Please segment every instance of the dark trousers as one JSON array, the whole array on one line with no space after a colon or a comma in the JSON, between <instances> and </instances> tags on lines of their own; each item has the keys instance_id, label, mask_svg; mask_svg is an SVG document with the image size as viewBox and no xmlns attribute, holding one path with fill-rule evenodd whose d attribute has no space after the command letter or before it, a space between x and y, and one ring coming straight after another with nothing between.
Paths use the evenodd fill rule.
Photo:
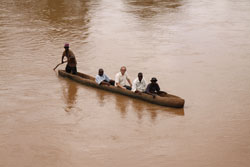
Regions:
<instances>
[{"instance_id":1,"label":"dark trousers","mask_svg":"<svg viewBox=\"0 0 250 167\"><path fill-rule=\"evenodd\" d=\"M126 86L122 86L124 87L128 90L129 90L133 89L129 86L125 85Z\"/></svg>"},{"instance_id":2,"label":"dark trousers","mask_svg":"<svg viewBox=\"0 0 250 167\"><path fill-rule=\"evenodd\" d=\"M109 82L113 87L115 85L115 81L114 80L110 80Z\"/></svg>"},{"instance_id":3,"label":"dark trousers","mask_svg":"<svg viewBox=\"0 0 250 167\"><path fill-rule=\"evenodd\" d=\"M65 70L67 73L71 73L72 72L74 74L78 73L77 72L77 68L75 67L70 67L68 64L65 69Z\"/></svg>"},{"instance_id":4,"label":"dark trousers","mask_svg":"<svg viewBox=\"0 0 250 167\"><path fill-rule=\"evenodd\" d=\"M151 95L156 95L163 96L167 95L167 93L163 91L160 91L156 92L144 92Z\"/></svg>"},{"instance_id":5,"label":"dark trousers","mask_svg":"<svg viewBox=\"0 0 250 167\"><path fill-rule=\"evenodd\" d=\"M104 81L109 83L110 85L114 86L115 85L115 81L113 80L109 80L111 81L104 80Z\"/></svg>"}]
</instances>

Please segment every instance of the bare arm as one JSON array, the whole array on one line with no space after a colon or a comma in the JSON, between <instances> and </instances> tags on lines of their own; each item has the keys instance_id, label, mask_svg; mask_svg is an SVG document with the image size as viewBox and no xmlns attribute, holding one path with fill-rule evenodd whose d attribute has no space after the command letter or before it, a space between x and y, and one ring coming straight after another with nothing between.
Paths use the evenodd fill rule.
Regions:
<instances>
[{"instance_id":1,"label":"bare arm","mask_svg":"<svg viewBox=\"0 0 250 167\"><path fill-rule=\"evenodd\" d=\"M121 85L120 84L116 82L117 87L124 89L127 89Z\"/></svg>"},{"instance_id":2,"label":"bare arm","mask_svg":"<svg viewBox=\"0 0 250 167\"><path fill-rule=\"evenodd\" d=\"M63 52L62 57L61 63L63 63L63 62L65 55L64 53L66 52Z\"/></svg>"},{"instance_id":3,"label":"bare arm","mask_svg":"<svg viewBox=\"0 0 250 167\"><path fill-rule=\"evenodd\" d=\"M129 78L127 78L127 80L130 85L131 88L132 86L132 84Z\"/></svg>"}]
</instances>

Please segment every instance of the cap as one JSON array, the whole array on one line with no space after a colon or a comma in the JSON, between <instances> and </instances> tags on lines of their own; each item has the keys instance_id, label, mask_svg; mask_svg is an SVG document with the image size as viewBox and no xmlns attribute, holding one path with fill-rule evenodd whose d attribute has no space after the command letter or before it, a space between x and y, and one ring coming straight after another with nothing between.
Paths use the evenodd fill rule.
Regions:
<instances>
[{"instance_id":1,"label":"cap","mask_svg":"<svg viewBox=\"0 0 250 167\"><path fill-rule=\"evenodd\" d=\"M151 82L157 82L157 80L154 76L151 80Z\"/></svg>"},{"instance_id":2,"label":"cap","mask_svg":"<svg viewBox=\"0 0 250 167\"><path fill-rule=\"evenodd\" d=\"M69 44L67 43L65 43L64 48L69 48Z\"/></svg>"}]
</instances>

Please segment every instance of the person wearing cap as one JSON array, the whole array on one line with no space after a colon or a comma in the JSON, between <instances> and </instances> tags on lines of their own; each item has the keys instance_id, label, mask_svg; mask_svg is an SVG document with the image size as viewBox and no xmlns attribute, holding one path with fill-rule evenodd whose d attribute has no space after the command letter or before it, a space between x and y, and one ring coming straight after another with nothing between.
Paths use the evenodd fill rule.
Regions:
<instances>
[{"instance_id":1,"label":"person wearing cap","mask_svg":"<svg viewBox=\"0 0 250 167\"><path fill-rule=\"evenodd\" d=\"M62 55L62 64L65 56L67 59L67 64L65 70L67 73L71 73L71 71L74 75L75 74L77 73L77 69L76 67L77 63L74 53L69 49L69 45L67 42L64 46L65 50Z\"/></svg>"},{"instance_id":2,"label":"person wearing cap","mask_svg":"<svg viewBox=\"0 0 250 167\"><path fill-rule=\"evenodd\" d=\"M98 71L98 75L96 75L96 80L95 81L100 85L107 85L108 86L113 85L113 87L115 82L112 80L110 80L108 76L104 74L104 71L101 67Z\"/></svg>"},{"instance_id":3,"label":"person wearing cap","mask_svg":"<svg viewBox=\"0 0 250 167\"><path fill-rule=\"evenodd\" d=\"M153 95L154 98L156 96L154 95L159 95L168 94L166 92L162 91L160 91L160 88L157 82L157 80L154 76L151 80L151 83L149 83L146 89L146 93Z\"/></svg>"},{"instance_id":4,"label":"person wearing cap","mask_svg":"<svg viewBox=\"0 0 250 167\"><path fill-rule=\"evenodd\" d=\"M140 71L140 73L138 73L138 77L133 81L132 87L132 91L136 93L145 92L146 90L147 85L146 82L143 77L143 75Z\"/></svg>"},{"instance_id":5,"label":"person wearing cap","mask_svg":"<svg viewBox=\"0 0 250 167\"><path fill-rule=\"evenodd\" d=\"M132 84L126 71L126 67L124 66L123 65L120 69L120 72L116 74L115 79L115 85L120 88L125 89L131 90ZM128 82L130 86L127 85L127 81Z\"/></svg>"}]
</instances>

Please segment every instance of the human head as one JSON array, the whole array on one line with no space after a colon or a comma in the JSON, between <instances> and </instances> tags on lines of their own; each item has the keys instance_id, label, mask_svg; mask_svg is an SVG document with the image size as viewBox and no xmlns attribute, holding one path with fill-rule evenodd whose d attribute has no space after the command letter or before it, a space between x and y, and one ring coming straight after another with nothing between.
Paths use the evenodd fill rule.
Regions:
<instances>
[{"instance_id":1,"label":"human head","mask_svg":"<svg viewBox=\"0 0 250 167\"><path fill-rule=\"evenodd\" d=\"M157 81L157 80L154 76L151 80L152 83L156 83Z\"/></svg>"},{"instance_id":2,"label":"human head","mask_svg":"<svg viewBox=\"0 0 250 167\"><path fill-rule=\"evenodd\" d=\"M141 81L143 77L143 75L140 71L138 74L138 78L140 82L141 82Z\"/></svg>"},{"instance_id":3,"label":"human head","mask_svg":"<svg viewBox=\"0 0 250 167\"><path fill-rule=\"evenodd\" d=\"M124 75L126 71L126 67L124 66L122 66L120 70L120 71L122 74L123 75Z\"/></svg>"},{"instance_id":4,"label":"human head","mask_svg":"<svg viewBox=\"0 0 250 167\"><path fill-rule=\"evenodd\" d=\"M67 43L66 42L64 46L65 50L68 50L69 48L69 44Z\"/></svg>"},{"instance_id":5,"label":"human head","mask_svg":"<svg viewBox=\"0 0 250 167\"><path fill-rule=\"evenodd\" d=\"M104 72L104 71L101 67L98 72L99 77L100 76L103 76Z\"/></svg>"}]
</instances>

